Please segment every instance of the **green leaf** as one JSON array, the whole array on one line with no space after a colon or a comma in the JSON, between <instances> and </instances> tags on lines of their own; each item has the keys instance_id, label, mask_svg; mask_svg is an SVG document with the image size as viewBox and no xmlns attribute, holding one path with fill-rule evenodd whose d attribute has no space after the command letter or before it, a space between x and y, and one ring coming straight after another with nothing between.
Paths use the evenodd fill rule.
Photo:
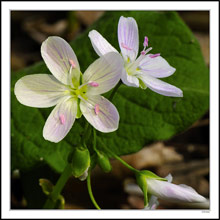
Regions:
<instances>
[{"instance_id":1,"label":"green leaf","mask_svg":"<svg viewBox=\"0 0 220 220\"><path fill-rule=\"evenodd\" d=\"M142 43L146 34L149 39L149 45L153 48L152 53L160 53L172 66L176 68L176 72L171 76L163 80L182 89L184 97L180 98L166 97L155 93L148 89L144 90L123 85L119 89L112 102L116 105L120 115L120 120L119 129L115 132L106 134L97 132L97 148L104 151L104 147L108 147L118 155L130 154L138 151L145 145L158 140L166 140L179 133L185 130L203 115L209 109L209 72L204 62L198 42L189 29L175 12L165 12L119 11L115 12L108 12L88 30L71 43L72 46L78 58L82 73L98 57L92 47L87 33L94 28L98 31L119 51L117 36L117 27L120 16L131 17L135 18L139 27L140 51L143 49ZM85 118L78 119L69 133L64 140L56 144L47 141L43 139L42 134L43 127L46 120L53 108L45 109L41 109L26 107L19 103L15 97L13 90L16 81L24 75L38 73L50 73L43 62L34 66L27 68L12 75L11 110L12 160L12 169L30 170L37 165L43 160L58 172L62 172L65 166L69 152L72 150L72 147L80 143L80 138L85 126ZM110 92L104 95L109 98Z\"/></svg>"}]
</instances>

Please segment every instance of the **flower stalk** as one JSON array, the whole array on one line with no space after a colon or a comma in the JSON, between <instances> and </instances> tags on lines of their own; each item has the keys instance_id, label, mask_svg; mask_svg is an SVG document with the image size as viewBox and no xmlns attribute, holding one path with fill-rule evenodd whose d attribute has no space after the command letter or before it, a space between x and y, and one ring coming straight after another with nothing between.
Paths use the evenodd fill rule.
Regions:
<instances>
[{"instance_id":1,"label":"flower stalk","mask_svg":"<svg viewBox=\"0 0 220 220\"><path fill-rule=\"evenodd\" d=\"M91 185L91 169L89 169L87 179L87 186L89 195L91 200L95 207L99 210L101 209L97 203L93 195Z\"/></svg>"},{"instance_id":2,"label":"flower stalk","mask_svg":"<svg viewBox=\"0 0 220 220\"><path fill-rule=\"evenodd\" d=\"M46 202L43 208L46 209L53 209L60 194L67 181L72 174L72 171L71 166L68 162L67 165L64 170L57 182L52 192Z\"/></svg>"}]
</instances>

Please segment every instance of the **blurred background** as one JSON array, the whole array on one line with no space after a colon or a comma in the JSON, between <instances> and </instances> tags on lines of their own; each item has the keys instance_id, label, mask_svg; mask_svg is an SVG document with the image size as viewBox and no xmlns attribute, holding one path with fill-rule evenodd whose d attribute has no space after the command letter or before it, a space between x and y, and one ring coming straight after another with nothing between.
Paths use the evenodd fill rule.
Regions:
<instances>
[{"instance_id":1,"label":"blurred background","mask_svg":"<svg viewBox=\"0 0 220 220\"><path fill-rule=\"evenodd\" d=\"M173 176L173 183L180 184L186 184L192 187L199 193L209 199L209 113L207 112L203 117L195 123L186 131L165 142L157 142L145 147L137 153L121 157L129 164L138 169L148 169L163 177L171 173ZM40 52L41 43L49 36L58 35L70 42L103 15L104 11L11 11L11 66L12 74L16 74L16 71L42 60ZM112 169L111 173L105 174L97 166L92 173L92 187L94 195L98 203L104 209L142 209L144 206L143 199L143 195L137 192L133 187L133 183L135 183L135 177L131 172L117 161L111 159ZM209 66L209 11L178 11L179 14L195 35L200 43L201 49L207 66ZM74 178L70 178L65 187L62 194L65 199L65 209L92 209L94 208L88 195L86 183ZM18 171L12 172L11 189L11 209L40 208L36 200L36 206L30 206L27 201L25 185L20 179L20 175ZM158 209L182 209L199 208L192 206L187 206L183 204L170 203L161 200ZM56 179L56 174L52 174L50 168L46 168L52 177ZM36 169L35 176L41 178L40 174ZM22 175L29 179L29 172Z\"/></svg>"}]
</instances>

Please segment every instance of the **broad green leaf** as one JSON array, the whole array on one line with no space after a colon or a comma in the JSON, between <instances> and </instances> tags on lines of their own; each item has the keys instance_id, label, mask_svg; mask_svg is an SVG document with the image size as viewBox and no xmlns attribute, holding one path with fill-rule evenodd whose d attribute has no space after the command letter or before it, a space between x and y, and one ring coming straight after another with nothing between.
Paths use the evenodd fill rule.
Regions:
<instances>
[{"instance_id":1,"label":"broad green leaf","mask_svg":"<svg viewBox=\"0 0 220 220\"><path fill-rule=\"evenodd\" d=\"M199 43L188 28L175 12L165 12L119 11L115 12L108 12L88 30L71 43L80 63L82 72L98 57L92 47L87 33L94 28L98 31L119 51L117 36L117 27L120 16L131 17L135 18L139 27L140 49L141 51L144 38L147 35L149 39L149 45L153 48L152 53L160 53L172 66L176 68L176 72L171 76L163 80L172 84L183 90L183 98L166 97L155 93L148 89L144 90L137 88L133 88L122 85L116 93L112 102L116 105L120 115L120 120L119 129L115 132L109 134L97 132L97 148L104 151L106 147L112 150L118 155L130 154L138 151L145 145L154 141L161 140L166 140L179 133L185 130L203 115L209 109L209 73L202 56ZM72 147L80 143L80 136L83 132L85 124L85 118L78 119L69 133L64 140L56 144L47 141L43 139L42 134L43 126L49 114L53 108L45 109L30 108L22 105L16 100L13 89L16 81L24 75L38 73L50 73L43 62L34 66L27 68L12 75L11 109L12 159L12 169L18 168L24 170L29 170L41 163L42 159L54 169L58 172L62 172L66 163L68 155ZM106 96L109 97L110 91Z\"/></svg>"}]
</instances>

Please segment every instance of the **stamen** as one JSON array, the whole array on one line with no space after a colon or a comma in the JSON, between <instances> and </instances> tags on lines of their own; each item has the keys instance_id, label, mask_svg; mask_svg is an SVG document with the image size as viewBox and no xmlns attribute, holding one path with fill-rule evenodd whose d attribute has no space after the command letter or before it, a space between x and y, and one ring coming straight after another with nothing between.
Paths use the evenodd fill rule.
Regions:
<instances>
[{"instance_id":1,"label":"stamen","mask_svg":"<svg viewBox=\"0 0 220 220\"><path fill-rule=\"evenodd\" d=\"M93 81L93 82L88 83L88 85L92 86L93 87L98 87L100 85L98 83Z\"/></svg>"},{"instance_id":2,"label":"stamen","mask_svg":"<svg viewBox=\"0 0 220 220\"><path fill-rule=\"evenodd\" d=\"M150 58L154 58L160 56L160 53L156 53L158 54L153 54L149 55Z\"/></svg>"},{"instance_id":3,"label":"stamen","mask_svg":"<svg viewBox=\"0 0 220 220\"><path fill-rule=\"evenodd\" d=\"M100 110L99 107L98 103L97 105L96 103L95 106L94 110L96 115L98 115Z\"/></svg>"},{"instance_id":4,"label":"stamen","mask_svg":"<svg viewBox=\"0 0 220 220\"><path fill-rule=\"evenodd\" d=\"M62 113L59 117L60 122L61 124L65 124L65 117Z\"/></svg>"},{"instance_id":5,"label":"stamen","mask_svg":"<svg viewBox=\"0 0 220 220\"><path fill-rule=\"evenodd\" d=\"M123 43L121 43L121 46L126 49L128 50L132 50L132 49L128 47L128 46Z\"/></svg>"},{"instance_id":6,"label":"stamen","mask_svg":"<svg viewBox=\"0 0 220 220\"><path fill-rule=\"evenodd\" d=\"M145 36L143 45L144 47L148 47L148 38L149 37Z\"/></svg>"},{"instance_id":7,"label":"stamen","mask_svg":"<svg viewBox=\"0 0 220 220\"><path fill-rule=\"evenodd\" d=\"M153 49L151 46L150 48L149 48L146 50L141 51L141 55L146 55L149 51Z\"/></svg>"},{"instance_id":8,"label":"stamen","mask_svg":"<svg viewBox=\"0 0 220 220\"><path fill-rule=\"evenodd\" d=\"M73 60L69 59L69 62L73 69L74 67L75 69L76 65Z\"/></svg>"}]
</instances>

